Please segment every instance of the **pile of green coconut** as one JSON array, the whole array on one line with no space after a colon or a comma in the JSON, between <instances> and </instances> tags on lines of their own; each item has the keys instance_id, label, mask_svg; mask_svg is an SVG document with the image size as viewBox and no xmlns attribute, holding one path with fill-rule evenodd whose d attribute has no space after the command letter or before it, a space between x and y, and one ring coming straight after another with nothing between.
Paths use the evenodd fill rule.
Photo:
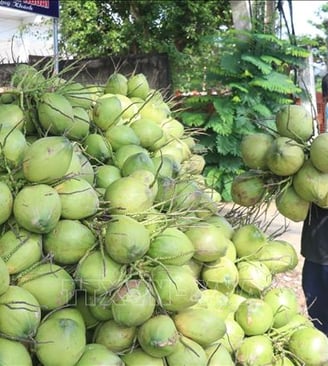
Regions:
<instances>
[{"instance_id":1,"label":"pile of green coconut","mask_svg":"<svg viewBox=\"0 0 328 366\"><path fill-rule=\"evenodd\" d=\"M220 213L221 198L219 193L210 188L202 174L205 164L204 156L197 154L197 137L191 133L175 118L171 102L159 91L151 88L145 75L137 73L126 76L117 72L109 76L106 85L85 85L74 80L66 80L63 74L45 78L45 70L19 64L12 76L11 87L0 95L0 277L0 363L5 365L68 366L112 365L141 366L318 365L328 361L328 340L301 311L296 294L291 288L274 286L274 279L277 274L293 270L297 264L297 253L290 243L272 237L254 223L236 224ZM294 143L283 139L278 146L304 152L308 147L302 146L304 135ZM260 170L267 168L256 163L256 179ZM293 190L299 186L294 177ZM295 176L302 174L300 165Z\"/></svg>"}]
</instances>

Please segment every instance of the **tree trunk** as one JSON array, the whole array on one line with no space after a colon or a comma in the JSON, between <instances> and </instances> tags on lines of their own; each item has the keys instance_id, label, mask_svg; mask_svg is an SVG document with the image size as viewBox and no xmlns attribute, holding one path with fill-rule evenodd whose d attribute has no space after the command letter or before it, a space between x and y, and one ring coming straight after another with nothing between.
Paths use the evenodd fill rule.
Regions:
<instances>
[{"instance_id":1,"label":"tree trunk","mask_svg":"<svg viewBox=\"0 0 328 366\"><path fill-rule=\"evenodd\" d=\"M265 3L265 13L264 24L266 32L274 34L275 26L275 18L276 14L275 9L275 0L267 0Z\"/></svg>"},{"instance_id":2,"label":"tree trunk","mask_svg":"<svg viewBox=\"0 0 328 366\"><path fill-rule=\"evenodd\" d=\"M232 13L234 28L240 30L251 30L252 25L251 24L251 19L249 6L249 2L246 0L236 1L238 0L231 0L230 2Z\"/></svg>"}]
</instances>

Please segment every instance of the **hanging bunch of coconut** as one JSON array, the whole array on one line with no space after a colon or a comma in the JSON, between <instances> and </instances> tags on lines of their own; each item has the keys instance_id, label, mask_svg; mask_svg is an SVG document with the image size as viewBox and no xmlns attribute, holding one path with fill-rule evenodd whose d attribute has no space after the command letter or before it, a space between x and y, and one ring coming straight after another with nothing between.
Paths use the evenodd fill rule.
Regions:
<instances>
[{"instance_id":1,"label":"hanging bunch of coconut","mask_svg":"<svg viewBox=\"0 0 328 366\"><path fill-rule=\"evenodd\" d=\"M288 353L289 362L301 360L310 364L327 362L328 340L300 313L295 293L289 289L276 290L273 285L274 275L296 268L297 256L290 243L271 239L254 224L235 226L219 212L220 194L208 188L202 174L205 164L203 156L194 153L195 139L187 133L160 92L151 88L144 74L123 75L118 72L110 75L105 86L90 86L56 77L47 79L33 67L18 67L12 78L13 89L1 98L0 111L1 138L0 221L1 228L0 243L0 358L2 363L10 365L78 366L99 364L135 366L146 365L179 366L183 365L208 366L245 364L279 364ZM244 188L252 180L256 182L249 205L256 202L256 194L265 195L261 176L252 173L240 180ZM302 349L309 349L309 339L321 343L315 352L304 354ZM300 325L307 330L305 336L295 334ZM276 148L288 149L289 145L281 139ZM274 139L262 136L269 148ZM298 344L304 338L307 343L299 351ZM286 309L278 312L283 303Z\"/></svg>"},{"instance_id":2,"label":"hanging bunch of coconut","mask_svg":"<svg viewBox=\"0 0 328 366\"><path fill-rule=\"evenodd\" d=\"M302 221L306 218L311 202L323 208L328 207L327 175L328 171L328 164L325 160L328 137L328 133L316 134L314 128L314 122L312 116L303 105L288 105L283 107L276 113L276 131L255 133L244 136L241 143L241 156L248 170L235 178L232 184L232 197L234 202L242 206L248 207L268 201L274 200L278 210L283 216L296 222Z\"/></svg>"}]
</instances>

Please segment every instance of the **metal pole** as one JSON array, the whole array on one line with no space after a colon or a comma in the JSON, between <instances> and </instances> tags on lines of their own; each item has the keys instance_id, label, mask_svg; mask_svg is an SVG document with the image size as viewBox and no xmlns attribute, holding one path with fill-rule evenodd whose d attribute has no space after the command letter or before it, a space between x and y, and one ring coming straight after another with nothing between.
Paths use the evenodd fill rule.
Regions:
<instances>
[{"instance_id":1,"label":"metal pole","mask_svg":"<svg viewBox=\"0 0 328 366\"><path fill-rule=\"evenodd\" d=\"M58 74L59 70L59 61L58 42L58 18L54 17L53 20L53 40L54 58L54 73L55 75Z\"/></svg>"}]
</instances>

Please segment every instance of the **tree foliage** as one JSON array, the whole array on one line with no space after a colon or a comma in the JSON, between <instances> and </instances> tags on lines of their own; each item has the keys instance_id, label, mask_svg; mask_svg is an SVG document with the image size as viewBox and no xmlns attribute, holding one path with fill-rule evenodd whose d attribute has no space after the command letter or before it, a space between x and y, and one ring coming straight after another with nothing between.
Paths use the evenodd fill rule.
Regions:
<instances>
[{"instance_id":1,"label":"tree foliage","mask_svg":"<svg viewBox=\"0 0 328 366\"><path fill-rule=\"evenodd\" d=\"M203 71L199 64L203 65L202 58L206 57L210 50L204 48L203 37L211 36L222 26L228 26L232 23L228 0L217 1L171 0L109 0L105 1L87 0L62 0L60 14L60 49L62 53L82 57L92 57L116 55L159 53L167 53L170 58L175 87L179 88L189 82L193 78L201 77Z\"/></svg>"}]
</instances>

